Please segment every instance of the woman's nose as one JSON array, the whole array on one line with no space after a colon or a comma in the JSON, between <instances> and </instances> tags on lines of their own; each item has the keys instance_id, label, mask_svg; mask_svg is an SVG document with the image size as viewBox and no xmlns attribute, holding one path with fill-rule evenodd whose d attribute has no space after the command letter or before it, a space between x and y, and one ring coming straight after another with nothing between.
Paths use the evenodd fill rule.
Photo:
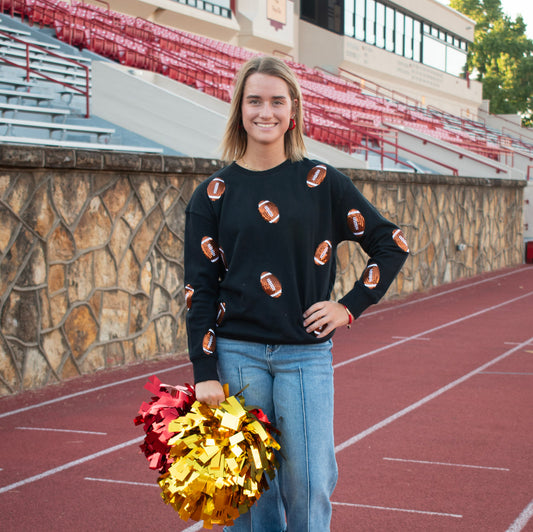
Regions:
<instances>
[{"instance_id":1,"label":"woman's nose","mask_svg":"<svg viewBox=\"0 0 533 532\"><path fill-rule=\"evenodd\" d=\"M267 102L266 102L261 106L260 115L263 116L272 116L273 112L273 108L271 104Z\"/></svg>"}]
</instances>

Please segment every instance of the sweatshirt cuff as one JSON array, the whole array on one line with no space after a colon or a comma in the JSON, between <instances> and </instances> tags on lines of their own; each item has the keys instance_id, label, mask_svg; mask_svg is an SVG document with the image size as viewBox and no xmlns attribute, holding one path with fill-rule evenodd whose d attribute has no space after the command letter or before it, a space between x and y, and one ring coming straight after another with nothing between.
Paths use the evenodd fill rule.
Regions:
<instances>
[{"instance_id":1,"label":"sweatshirt cuff","mask_svg":"<svg viewBox=\"0 0 533 532\"><path fill-rule=\"evenodd\" d=\"M216 357L212 356L205 356L191 361L193 365L194 380L195 384L205 381L212 380L219 380L217 368L217 362Z\"/></svg>"},{"instance_id":2,"label":"sweatshirt cuff","mask_svg":"<svg viewBox=\"0 0 533 532\"><path fill-rule=\"evenodd\" d=\"M358 281L352 290L340 299L338 302L346 306L356 320L369 306L378 302L379 297L375 298L373 294L369 293L371 291L363 286Z\"/></svg>"}]
</instances>

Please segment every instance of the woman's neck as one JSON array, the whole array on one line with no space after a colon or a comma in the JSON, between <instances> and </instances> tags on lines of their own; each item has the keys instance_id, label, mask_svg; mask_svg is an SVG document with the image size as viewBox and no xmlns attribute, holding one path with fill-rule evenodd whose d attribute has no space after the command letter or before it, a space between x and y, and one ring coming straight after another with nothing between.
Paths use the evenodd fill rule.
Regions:
<instances>
[{"instance_id":1,"label":"woman's neck","mask_svg":"<svg viewBox=\"0 0 533 532\"><path fill-rule=\"evenodd\" d=\"M287 158L284 152L277 151L273 154L270 150L264 151L253 150L247 149L243 157L236 161L241 166L253 171L264 171L275 167L283 163Z\"/></svg>"}]
</instances>

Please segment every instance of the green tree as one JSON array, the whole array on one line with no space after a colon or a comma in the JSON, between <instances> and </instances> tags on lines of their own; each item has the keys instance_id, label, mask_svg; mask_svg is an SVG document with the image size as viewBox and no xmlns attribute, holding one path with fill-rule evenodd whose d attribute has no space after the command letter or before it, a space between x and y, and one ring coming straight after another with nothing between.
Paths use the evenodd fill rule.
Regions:
<instances>
[{"instance_id":1,"label":"green tree","mask_svg":"<svg viewBox=\"0 0 533 532\"><path fill-rule=\"evenodd\" d=\"M467 68L483 86L483 98L490 100L490 112L497 114L510 114L521 113L523 125L531 125L533 118L533 41L525 36L526 26L522 17L518 16L515 21L503 13L500 0L450 0L450 6L476 22L474 41L469 50L467 62Z\"/></svg>"}]
</instances>

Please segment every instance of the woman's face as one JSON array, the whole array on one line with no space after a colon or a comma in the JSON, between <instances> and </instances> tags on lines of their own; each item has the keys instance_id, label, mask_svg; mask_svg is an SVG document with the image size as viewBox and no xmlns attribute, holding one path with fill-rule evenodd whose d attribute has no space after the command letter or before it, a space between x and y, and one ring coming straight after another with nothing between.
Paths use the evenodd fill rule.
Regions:
<instances>
[{"instance_id":1,"label":"woman's face","mask_svg":"<svg viewBox=\"0 0 533 532\"><path fill-rule=\"evenodd\" d=\"M273 146L279 145L284 151L284 136L289 127L289 122L296 104L291 99L287 83L282 79L274 76L258 73L254 73L247 78L244 88L241 109L243 126L247 133L247 149L266 145Z\"/></svg>"}]
</instances>

